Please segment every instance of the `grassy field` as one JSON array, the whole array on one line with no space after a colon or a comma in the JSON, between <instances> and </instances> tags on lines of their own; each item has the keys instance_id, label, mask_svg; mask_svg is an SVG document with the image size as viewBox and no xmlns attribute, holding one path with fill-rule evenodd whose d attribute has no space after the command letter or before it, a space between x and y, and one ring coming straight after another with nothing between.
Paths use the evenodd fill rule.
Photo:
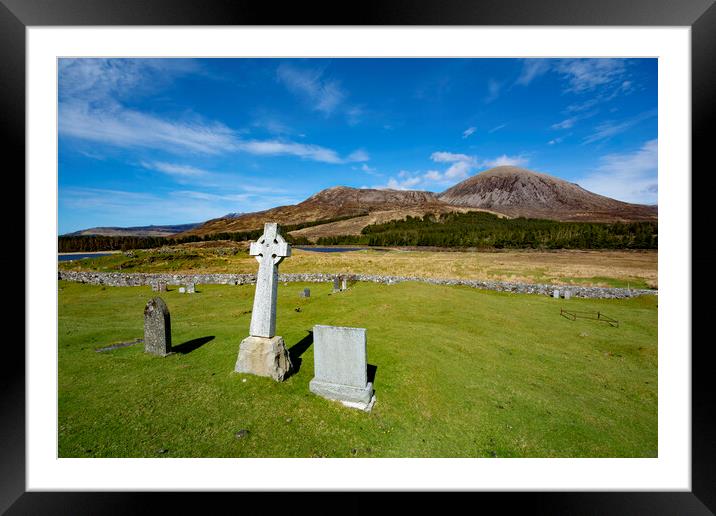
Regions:
<instances>
[{"instance_id":1,"label":"grassy field","mask_svg":"<svg viewBox=\"0 0 716 516\"><path fill-rule=\"evenodd\" d=\"M143 306L153 294L149 287L107 287L59 282L59 457L656 457L657 449L657 297L651 296L621 300L569 300L412 283L389 285L358 283L335 295L328 284L290 284L279 288L277 327L299 369L283 383L233 372L240 342L248 333L254 286L199 285L195 295L179 294L176 288L162 294L171 311L175 354L162 358L144 354L142 344L101 352L94 349L143 337ZM370 414L351 409L309 393L308 384L313 376L313 349L308 331L315 324L367 327L369 364L375 366L376 405ZM602 312L620 321L619 328L591 320L570 321L559 316L560 307ZM312 297L299 299L298 292L308 285ZM249 432L240 439L234 435L243 429Z\"/></svg>"},{"instance_id":2,"label":"grassy field","mask_svg":"<svg viewBox=\"0 0 716 516\"><path fill-rule=\"evenodd\" d=\"M289 273L320 272L325 273L356 273L426 277L508 281L532 283L571 284L587 286L650 288L658 288L657 251L523 251L477 252L415 251L393 250L388 251L366 250L346 252L320 253L293 249L291 258L282 263L280 272ZM185 245L172 254L155 251L135 251L133 258L120 254L88 260L60 263L61 269L135 272L207 272L256 273L256 261L241 248L236 255L226 254L222 248L203 248Z\"/></svg>"}]
</instances>

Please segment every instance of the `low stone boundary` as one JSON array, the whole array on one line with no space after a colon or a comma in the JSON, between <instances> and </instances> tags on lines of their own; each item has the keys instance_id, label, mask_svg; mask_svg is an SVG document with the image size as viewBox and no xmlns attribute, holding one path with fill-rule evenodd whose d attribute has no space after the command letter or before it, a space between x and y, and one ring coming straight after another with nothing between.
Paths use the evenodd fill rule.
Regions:
<instances>
[{"instance_id":1,"label":"low stone boundary","mask_svg":"<svg viewBox=\"0 0 716 516\"><path fill-rule=\"evenodd\" d=\"M426 278L402 276L389 276L358 274L339 274L305 273L303 274L279 274L279 281L284 282L332 282L336 278L345 278L349 281L363 281L386 284L393 284L408 281L413 281L441 285L458 285L481 289L497 291L530 294L553 295L554 290L559 290L561 295L568 290L572 297L589 298L609 298L616 299L658 294L658 290L614 288L517 283L494 281ZM185 285L189 283L234 285L253 284L256 280L256 274L180 274L158 273L119 273L66 271L60 270L57 275L59 280L110 286L135 286L152 285L160 281L170 285Z\"/></svg>"}]
</instances>

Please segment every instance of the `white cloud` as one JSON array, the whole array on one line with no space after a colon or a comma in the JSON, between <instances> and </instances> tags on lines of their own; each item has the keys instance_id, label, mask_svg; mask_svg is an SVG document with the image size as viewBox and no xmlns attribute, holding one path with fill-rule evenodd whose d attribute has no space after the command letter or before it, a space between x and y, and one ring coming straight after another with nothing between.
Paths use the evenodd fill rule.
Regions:
<instances>
[{"instance_id":1,"label":"white cloud","mask_svg":"<svg viewBox=\"0 0 716 516\"><path fill-rule=\"evenodd\" d=\"M489 133L493 133L507 126L507 123L504 123L494 127L487 132Z\"/></svg>"},{"instance_id":2,"label":"white cloud","mask_svg":"<svg viewBox=\"0 0 716 516\"><path fill-rule=\"evenodd\" d=\"M522 155L516 156L509 156L504 154L493 159L485 160L480 163L480 167L486 167L490 168L500 166L525 166L529 161L529 159Z\"/></svg>"},{"instance_id":3,"label":"white cloud","mask_svg":"<svg viewBox=\"0 0 716 516\"><path fill-rule=\"evenodd\" d=\"M189 60L131 59L62 59L59 66L60 99L58 127L61 136L123 148L143 148L175 153L221 154L243 152L265 156L287 155L320 162L336 164L370 159L364 150L358 150L344 159L334 150L319 145L272 139L268 140L243 140L237 131L217 121L207 121L196 115L174 120L128 108L119 101L124 97L141 93L148 88L154 88L176 75L197 72L198 66ZM170 169L158 170L169 174L191 176L190 170ZM318 105L325 107L331 103L324 98ZM332 87L325 87L328 96ZM273 123L273 129L281 129Z\"/></svg>"},{"instance_id":4,"label":"white cloud","mask_svg":"<svg viewBox=\"0 0 716 516\"><path fill-rule=\"evenodd\" d=\"M196 177L209 175L207 171L190 166L174 164L162 162L146 162L144 161L140 164L145 168L158 171L172 176L185 177Z\"/></svg>"},{"instance_id":5,"label":"white cloud","mask_svg":"<svg viewBox=\"0 0 716 516\"><path fill-rule=\"evenodd\" d=\"M593 171L577 182L583 187L593 192L627 202L646 204L656 204L658 197L658 140L654 139L644 143L640 149L632 152L608 154L600 159L600 165Z\"/></svg>"},{"instance_id":6,"label":"white cloud","mask_svg":"<svg viewBox=\"0 0 716 516\"><path fill-rule=\"evenodd\" d=\"M476 127L468 127L462 134L462 138L465 139L467 138L476 132Z\"/></svg>"},{"instance_id":7,"label":"white cloud","mask_svg":"<svg viewBox=\"0 0 716 516\"><path fill-rule=\"evenodd\" d=\"M553 139L548 142L548 145L553 145L558 144L562 142L564 138L560 137L558 137Z\"/></svg>"},{"instance_id":8,"label":"white cloud","mask_svg":"<svg viewBox=\"0 0 716 516\"><path fill-rule=\"evenodd\" d=\"M549 71L550 67L550 62L546 59L525 59L523 62L523 67L520 75L514 84L526 86L530 84L533 80Z\"/></svg>"},{"instance_id":9,"label":"white cloud","mask_svg":"<svg viewBox=\"0 0 716 516\"><path fill-rule=\"evenodd\" d=\"M155 116L124 108L120 106L93 108L86 104L75 102L66 103L61 102L59 106L59 131L61 135L89 141L127 148L136 147L150 148L178 152L192 152L215 154L235 150L236 136L234 131L219 122L181 121L164 120Z\"/></svg>"},{"instance_id":10,"label":"white cloud","mask_svg":"<svg viewBox=\"0 0 716 516\"><path fill-rule=\"evenodd\" d=\"M291 91L300 96L310 104L313 109L328 115L332 114L343 101L346 96L338 81L331 80L323 78L323 69L298 68L288 63L283 63L277 67L277 79Z\"/></svg>"},{"instance_id":11,"label":"white cloud","mask_svg":"<svg viewBox=\"0 0 716 516\"><path fill-rule=\"evenodd\" d=\"M440 151L438 152L433 152L430 157L430 159L436 162L448 162L471 161L475 159L470 156L463 154L459 154L448 152Z\"/></svg>"}]
</instances>

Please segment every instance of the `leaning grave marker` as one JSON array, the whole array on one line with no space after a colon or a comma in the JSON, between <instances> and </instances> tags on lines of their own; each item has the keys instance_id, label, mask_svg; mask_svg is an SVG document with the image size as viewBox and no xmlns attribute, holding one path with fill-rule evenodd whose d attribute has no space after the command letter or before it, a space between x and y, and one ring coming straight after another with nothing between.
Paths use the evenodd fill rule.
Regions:
<instances>
[{"instance_id":1,"label":"leaning grave marker","mask_svg":"<svg viewBox=\"0 0 716 516\"><path fill-rule=\"evenodd\" d=\"M314 393L325 398L341 401L344 405L369 411L375 402L372 382L367 382L367 365L366 328L341 327L321 325L315 325L313 330L314 344L314 365L315 375L309 384L309 390Z\"/></svg>"},{"instance_id":2,"label":"leaning grave marker","mask_svg":"<svg viewBox=\"0 0 716 516\"><path fill-rule=\"evenodd\" d=\"M171 353L171 332L170 315L169 310L165 302L160 297L156 297L149 300L146 305L144 311L144 346L145 352L160 356L165 356Z\"/></svg>"},{"instance_id":3,"label":"leaning grave marker","mask_svg":"<svg viewBox=\"0 0 716 516\"><path fill-rule=\"evenodd\" d=\"M291 249L280 234L280 227L275 223L265 223L264 234L255 242L250 244L250 255L255 257L259 264L249 335L241 343L234 372L246 373L270 377L277 381L282 381L291 369L292 365L282 337L275 334L276 305L278 281L278 266L284 258L291 256Z\"/></svg>"}]
</instances>

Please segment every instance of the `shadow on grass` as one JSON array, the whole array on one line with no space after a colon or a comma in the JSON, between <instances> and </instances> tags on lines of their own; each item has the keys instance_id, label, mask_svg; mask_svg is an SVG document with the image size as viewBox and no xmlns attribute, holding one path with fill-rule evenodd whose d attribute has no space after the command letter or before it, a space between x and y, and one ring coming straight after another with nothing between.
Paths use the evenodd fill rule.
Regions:
<instances>
[{"instance_id":1,"label":"shadow on grass","mask_svg":"<svg viewBox=\"0 0 716 516\"><path fill-rule=\"evenodd\" d=\"M367 364L367 381L370 382L374 383L377 370L377 365Z\"/></svg>"},{"instance_id":2,"label":"shadow on grass","mask_svg":"<svg viewBox=\"0 0 716 516\"><path fill-rule=\"evenodd\" d=\"M195 350L214 339L214 336L207 336L187 341L176 346L172 346L172 351L177 353L186 354L191 352Z\"/></svg>"},{"instance_id":3,"label":"shadow on grass","mask_svg":"<svg viewBox=\"0 0 716 516\"><path fill-rule=\"evenodd\" d=\"M292 366L291 376L295 374L300 370L301 362L301 355L310 347L313 342L313 331L308 329L308 335L307 335L291 347L288 351Z\"/></svg>"}]
</instances>

